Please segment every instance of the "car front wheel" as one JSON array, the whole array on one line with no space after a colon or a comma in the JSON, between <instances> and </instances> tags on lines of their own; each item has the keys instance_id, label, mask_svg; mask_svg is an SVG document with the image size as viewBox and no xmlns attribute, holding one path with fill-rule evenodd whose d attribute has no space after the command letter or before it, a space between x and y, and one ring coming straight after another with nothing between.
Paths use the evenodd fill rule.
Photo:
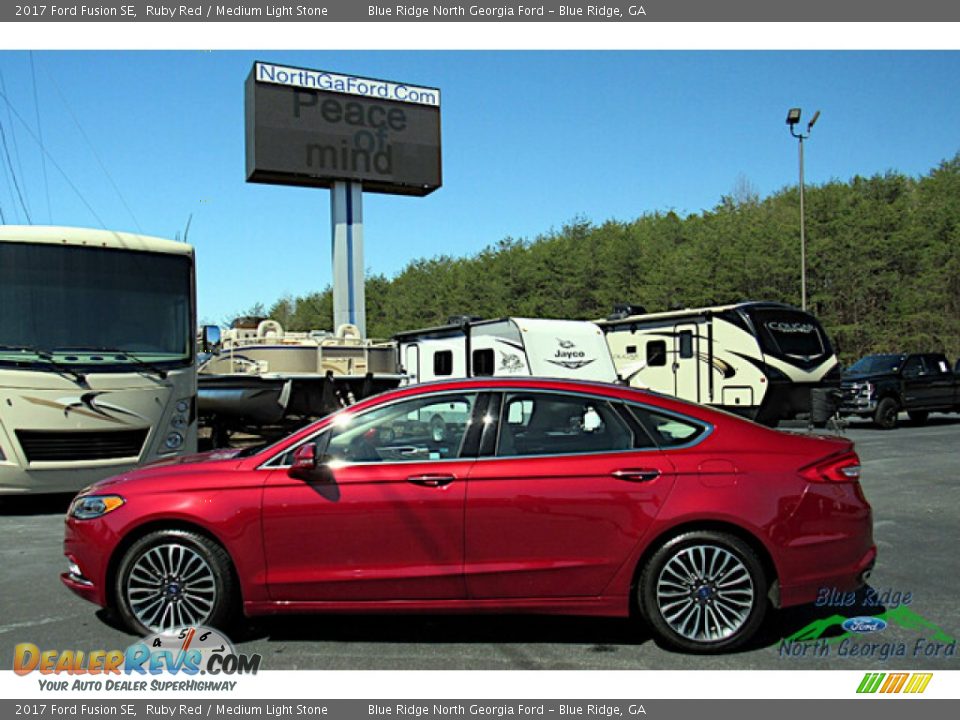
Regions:
<instances>
[{"instance_id":1,"label":"car front wheel","mask_svg":"<svg viewBox=\"0 0 960 720\"><path fill-rule=\"evenodd\" d=\"M641 574L638 588L640 606L656 637L666 645L689 652L710 653L731 650L747 642L762 624L768 605L768 584L761 563L749 545L731 534L711 531L693 531L678 536L665 543L652 557Z\"/></svg>"},{"instance_id":2,"label":"car front wheel","mask_svg":"<svg viewBox=\"0 0 960 720\"><path fill-rule=\"evenodd\" d=\"M875 411L874 420L875 424L882 429L890 430L895 428L897 424L897 416L899 412L899 404L893 397L887 397L880 400Z\"/></svg>"},{"instance_id":3,"label":"car front wheel","mask_svg":"<svg viewBox=\"0 0 960 720\"><path fill-rule=\"evenodd\" d=\"M227 625L232 617L238 595L229 557L222 547L200 534L183 530L170 529L150 533L134 542L122 557L116 574L115 591L116 607L124 623L132 630L144 635L190 626L206 625L219 628Z\"/></svg>"}]
</instances>

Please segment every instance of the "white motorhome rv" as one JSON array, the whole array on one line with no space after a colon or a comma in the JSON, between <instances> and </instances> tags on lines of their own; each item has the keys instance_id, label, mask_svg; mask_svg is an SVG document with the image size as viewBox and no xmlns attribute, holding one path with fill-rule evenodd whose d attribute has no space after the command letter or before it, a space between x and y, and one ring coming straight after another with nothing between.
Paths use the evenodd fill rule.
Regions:
<instances>
[{"instance_id":1,"label":"white motorhome rv","mask_svg":"<svg viewBox=\"0 0 960 720\"><path fill-rule=\"evenodd\" d=\"M476 376L531 376L565 378L610 382L617 381L617 372L600 328L592 322L549 319L534 319L510 317L492 320L462 319L447 325L396 334L398 362L410 383Z\"/></svg>"},{"instance_id":2,"label":"white motorhome rv","mask_svg":"<svg viewBox=\"0 0 960 720\"><path fill-rule=\"evenodd\" d=\"M810 413L812 389L839 387L840 366L827 335L815 317L790 305L771 302L744 302L735 304L656 313L632 312L629 306L619 306L609 318L596 322L603 330L618 370L635 385L703 404L716 406L770 425Z\"/></svg>"},{"instance_id":3,"label":"white motorhome rv","mask_svg":"<svg viewBox=\"0 0 960 720\"><path fill-rule=\"evenodd\" d=\"M74 491L94 481L121 472L140 463L196 451L196 407L194 255L191 245L126 233L75 228L0 226L0 495Z\"/></svg>"}]
</instances>

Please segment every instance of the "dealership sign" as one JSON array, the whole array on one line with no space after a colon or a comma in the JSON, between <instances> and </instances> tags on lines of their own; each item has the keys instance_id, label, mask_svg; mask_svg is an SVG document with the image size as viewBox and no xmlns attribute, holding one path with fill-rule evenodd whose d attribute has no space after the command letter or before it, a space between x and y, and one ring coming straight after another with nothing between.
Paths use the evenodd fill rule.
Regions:
<instances>
[{"instance_id":1,"label":"dealership sign","mask_svg":"<svg viewBox=\"0 0 960 720\"><path fill-rule=\"evenodd\" d=\"M441 186L440 117L440 93L439 89L320 71L256 62L246 82L246 169L248 181L325 188L340 180L361 182L364 191L423 196Z\"/></svg>"}]
</instances>

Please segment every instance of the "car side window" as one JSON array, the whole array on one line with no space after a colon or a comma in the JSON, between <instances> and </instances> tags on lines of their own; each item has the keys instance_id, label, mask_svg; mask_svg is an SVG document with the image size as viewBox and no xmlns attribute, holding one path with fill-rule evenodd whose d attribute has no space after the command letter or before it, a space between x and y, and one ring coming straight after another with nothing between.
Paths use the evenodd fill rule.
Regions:
<instances>
[{"instance_id":1,"label":"car side window","mask_svg":"<svg viewBox=\"0 0 960 720\"><path fill-rule=\"evenodd\" d=\"M627 423L618 415L608 401L602 399L550 393L508 393L501 411L499 435L496 452L497 457L574 454L626 450L633 448L634 435Z\"/></svg>"},{"instance_id":2,"label":"car side window","mask_svg":"<svg viewBox=\"0 0 960 720\"><path fill-rule=\"evenodd\" d=\"M925 356L925 364L928 372L935 374L942 374L950 372L946 359L943 356L933 354Z\"/></svg>"},{"instance_id":3,"label":"car side window","mask_svg":"<svg viewBox=\"0 0 960 720\"><path fill-rule=\"evenodd\" d=\"M458 458L477 397L476 393L464 394L450 394L402 401L359 414L342 413L334 422L333 426L305 442L319 443L330 432L330 442L326 444L325 459L336 462L417 462ZM294 453L301 443L270 463L270 467L291 466Z\"/></svg>"},{"instance_id":4,"label":"car side window","mask_svg":"<svg viewBox=\"0 0 960 720\"><path fill-rule=\"evenodd\" d=\"M921 356L916 355L909 358L903 367L902 374L907 377L915 377L921 374L923 370Z\"/></svg>"},{"instance_id":5,"label":"car side window","mask_svg":"<svg viewBox=\"0 0 960 720\"><path fill-rule=\"evenodd\" d=\"M695 421L689 419L661 413L646 407L635 405L628 405L629 409L640 425L652 436L659 447L666 448L687 445L693 442L707 431L707 427Z\"/></svg>"},{"instance_id":6,"label":"car side window","mask_svg":"<svg viewBox=\"0 0 960 720\"><path fill-rule=\"evenodd\" d=\"M358 415L345 414L331 429L331 437L326 453L331 460L349 462L405 462L452 459L459 457L461 447L477 397L476 393L424 397L398 402Z\"/></svg>"}]
</instances>

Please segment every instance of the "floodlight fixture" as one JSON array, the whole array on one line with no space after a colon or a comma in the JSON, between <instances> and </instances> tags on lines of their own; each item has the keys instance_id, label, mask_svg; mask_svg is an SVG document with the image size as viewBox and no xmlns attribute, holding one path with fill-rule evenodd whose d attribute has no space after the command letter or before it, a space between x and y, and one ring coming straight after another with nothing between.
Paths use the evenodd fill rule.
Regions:
<instances>
[{"instance_id":1,"label":"floodlight fixture","mask_svg":"<svg viewBox=\"0 0 960 720\"><path fill-rule=\"evenodd\" d=\"M800 223L801 284L801 308L806 311L807 305L806 250L805 216L804 197L804 154L803 141L809 138L813 127L820 115L820 110L816 111L808 123L806 129L806 136L801 132L797 132L796 127L800 122L801 116L801 108L792 108L788 110L786 122L793 137L798 139Z\"/></svg>"}]
</instances>

